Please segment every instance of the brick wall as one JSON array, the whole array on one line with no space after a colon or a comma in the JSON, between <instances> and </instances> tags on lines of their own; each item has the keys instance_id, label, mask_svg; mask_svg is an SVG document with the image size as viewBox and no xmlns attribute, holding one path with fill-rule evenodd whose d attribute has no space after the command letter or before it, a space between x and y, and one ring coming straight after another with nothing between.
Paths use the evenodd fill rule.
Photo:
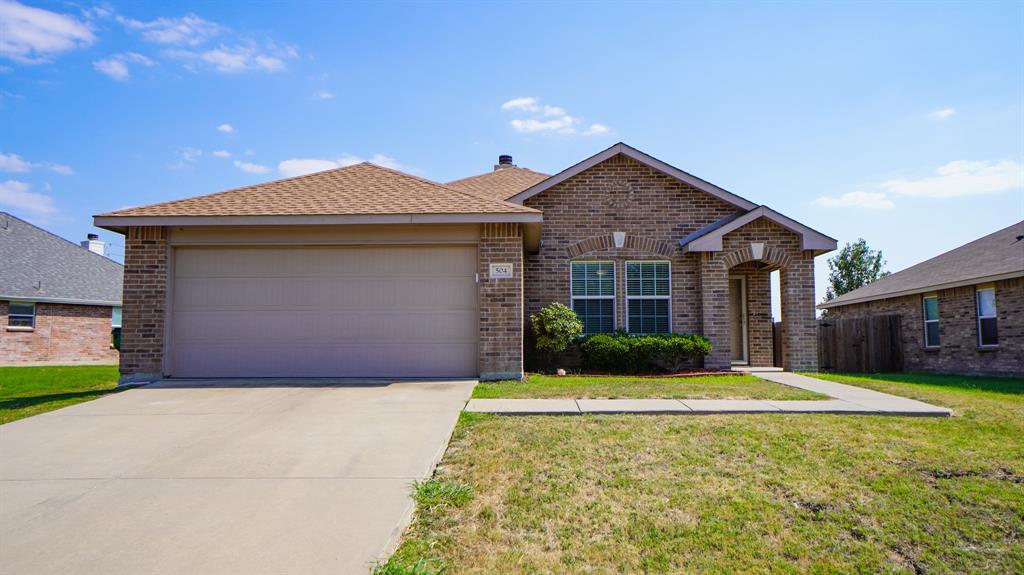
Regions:
<instances>
[{"instance_id":1,"label":"brick wall","mask_svg":"<svg viewBox=\"0 0 1024 575\"><path fill-rule=\"evenodd\" d=\"M729 270L729 276L741 276L745 278L748 316L748 358L751 366L773 366L772 322L770 272L760 269L760 264L753 262L748 262L739 265Z\"/></svg>"},{"instance_id":2,"label":"brick wall","mask_svg":"<svg viewBox=\"0 0 1024 575\"><path fill-rule=\"evenodd\" d=\"M153 379L163 375L163 359L165 312L168 276L168 253L166 229L159 227L129 227L125 239L125 258L122 315L122 334L120 372L124 381Z\"/></svg>"},{"instance_id":3,"label":"brick wall","mask_svg":"<svg viewBox=\"0 0 1024 575\"><path fill-rule=\"evenodd\" d=\"M8 301L0 301L0 364L33 363L70 364L76 363L113 364L118 362L118 353L111 345L111 307L45 303L36 303L35 329L31 331L8 331Z\"/></svg>"},{"instance_id":4,"label":"brick wall","mask_svg":"<svg viewBox=\"0 0 1024 575\"><path fill-rule=\"evenodd\" d=\"M925 348L923 338L922 295L918 294L848 305L829 309L829 317L861 317L871 315L898 314L902 316L901 329L905 371L920 372L1024 375L1024 278L995 282L999 346L995 349L980 349L978 345L978 332L974 285L938 291L940 346L937 350Z\"/></svg>"},{"instance_id":5,"label":"brick wall","mask_svg":"<svg viewBox=\"0 0 1024 575\"><path fill-rule=\"evenodd\" d=\"M714 352L705 365L726 369L730 365L727 280L729 269L748 260L735 255L727 260L726 255L746 249L753 240L768 243L767 255L774 255L783 263L794 262L795 269L790 276L790 307L795 310L790 322L790 334L802 346L793 353L790 364L800 369L816 370L816 346L814 316L813 257L800 251L799 236L773 223L760 219L724 236L724 249L709 256L679 251L677 240L738 210L733 205L670 177L628 157L619 154L525 201L525 205L544 211L540 253L526 255L526 315L535 313L543 306L555 301L571 305L569 282L569 260L613 260L616 265L616 326L625 327L627 310L623 261L635 259L666 259L672 261L672 331L700 333L712 340ZM749 319L751 360L754 365L772 365L769 289L766 271L762 277L754 275L748 286L752 315ZM615 249L611 236L614 231L626 232L626 245Z\"/></svg>"},{"instance_id":6,"label":"brick wall","mask_svg":"<svg viewBox=\"0 0 1024 575\"><path fill-rule=\"evenodd\" d=\"M479 278L479 367L481 379L520 379L523 373L523 238L520 224L495 223L482 225L478 250ZM511 263L513 267L513 278L490 278L489 271L491 263Z\"/></svg>"}]
</instances>

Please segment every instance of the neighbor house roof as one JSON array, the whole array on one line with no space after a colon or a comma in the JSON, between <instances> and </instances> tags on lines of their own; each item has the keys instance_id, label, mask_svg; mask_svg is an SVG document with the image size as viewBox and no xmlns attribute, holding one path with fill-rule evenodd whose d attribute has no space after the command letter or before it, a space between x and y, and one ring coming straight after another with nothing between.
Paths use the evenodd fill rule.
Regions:
<instances>
[{"instance_id":1,"label":"neighbor house roof","mask_svg":"<svg viewBox=\"0 0 1024 575\"><path fill-rule=\"evenodd\" d=\"M547 179L548 175L525 168L515 167L504 167L487 173L450 182L446 184L450 188L494 199L506 200L535 185Z\"/></svg>"},{"instance_id":2,"label":"neighbor house roof","mask_svg":"<svg viewBox=\"0 0 1024 575\"><path fill-rule=\"evenodd\" d=\"M121 305L122 281L122 268L120 264L4 212L0 212L0 300L13 300L117 306Z\"/></svg>"},{"instance_id":3,"label":"neighbor house roof","mask_svg":"<svg viewBox=\"0 0 1024 575\"><path fill-rule=\"evenodd\" d=\"M141 207L129 208L96 216L97 226L115 228L128 225L198 225L205 222L245 224L278 223L306 224L327 223L435 223L455 221L477 222L498 221L541 221L540 211L519 205L470 193L391 169L365 162L356 165L200 196Z\"/></svg>"},{"instance_id":4,"label":"neighbor house roof","mask_svg":"<svg viewBox=\"0 0 1024 575\"><path fill-rule=\"evenodd\" d=\"M692 175L625 144L620 142L548 178L534 185L511 197L507 200L521 204L527 199L544 191L584 171L617 155L622 154L650 167L677 179L735 206L744 210L752 210L758 205L702 179Z\"/></svg>"},{"instance_id":5,"label":"neighbor house roof","mask_svg":"<svg viewBox=\"0 0 1024 575\"><path fill-rule=\"evenodd\" d=\"M1024 276L1024 240L1018 238L1024 235L1024 221L1022 221L901 271L877 280L863 287L840 296L833 300L820 304L818 308L829 308L862 302L927 292Z\"/></svg>"},{"instance_id":6,"label":"neighbor house roof","mask_svg":"<svg viewBox=\"0 0 1024 575\"><path fill-rule=\"evenodd\" d=\"M822 253L836 249L837 240L828 236L777 212L766 206L759 206L749 211L734 213L692 233L679 241L680 245L684 252L721 251L723 244L723 236L759 218L766 218L797 234L801 237L801 249Z\"/></svg>"}]
</instances>

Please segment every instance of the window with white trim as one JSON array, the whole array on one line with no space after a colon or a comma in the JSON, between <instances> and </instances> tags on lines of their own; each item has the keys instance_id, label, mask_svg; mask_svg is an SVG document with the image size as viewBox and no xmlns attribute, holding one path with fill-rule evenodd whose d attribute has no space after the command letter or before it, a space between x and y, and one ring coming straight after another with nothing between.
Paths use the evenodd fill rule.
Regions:
<instances>
[{"instance_id":1,"label":"window with white trim","mask_svg":"<svg viewBox=\"0 0 1024 575\"><path fill-rule=\"evenodd\" d=\"M571 262L571 285L572 307L584 325L584 334L605 333L615 331L615 280L614 263L610 261L588 261L586 262Z\"/></svg>"},{"instance_id":2,"label":"window with white trim","mask_svg":"<svg viewBox=\"0 0 1024 575\"><path fill-rule=\"evenodd\" d=\"M111 318L111 322L112 328L120 328L122 320L122 307L112 307Z\"/></svg>"},{"instance_id":3,"label":"window with white trim","mask_svg":"<svg viewBox=\"0 0 1024 575\"><path fill-rule=\"evenodd\" d=\"M938 295L925 295L923 299L924 342L925 347L940 347L939 328L938 301Z\"/></svg>"},{"instance_id":4,"label":"window with white trim","mask_svg":"<svg viewBox=\"0 0 1024 575\"><path fill-rule=\"evenodd\" d=\"M8 305L8 327L30 328L34 328L34 323L36 311L35 304L31 302L17 302L11 301Z\"/></svg>"},{"instance_id":5,"label":"window with white trim","mask_svg":"<svg viewBox=\"0 0 1024 575\"><path fill-rule=\"evenodd\" d=\"M995 293L994 287L985 287L976 289L978 326L978 340L980 346L998 346L997 319Z\"/></svg>"},{"instance_id":6,"label":"window with white trim","mask_svg":"<svg viewBox=\"0 0 1024 575\"><path fill-rule=\"evenodd\" d=\"M671 300L670 261L631 261L626 263L626 291L628 322L628 332L633 333L649 334L654 333L667 333L671 331L670 318Z\"/></svg>"}]
</instances>

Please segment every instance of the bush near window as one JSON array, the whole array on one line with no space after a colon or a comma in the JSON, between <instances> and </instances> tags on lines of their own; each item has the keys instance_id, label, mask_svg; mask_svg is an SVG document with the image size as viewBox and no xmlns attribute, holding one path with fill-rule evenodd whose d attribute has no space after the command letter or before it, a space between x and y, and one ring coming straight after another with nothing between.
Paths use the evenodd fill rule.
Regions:
<instances>
[{"instance_id":1,"label":"bush near window","mask_svg":"<svg viewBox=\"0 0 1024 575\"><path fill-rule=\"evenodd\" d=\"M537 349L551 356L566 350L573 341L583 333L584 325L577 315L576 312L563 304L555 302L544 307L537 313L530 316L532 328L536 336L536 345Z\"/></svg>"},{"instance_id":2,"label":"bush near window","mask_svg":"<svg viewBox=\"0 0 1024 575\"><path fill-rule=\"evenodd\" d=\"M632 374L662 371L674 372L683 368L691 361L707 356L711 351L710 341L700 335L671 333L642 335L617 332L612 334L595 334L584 338L580 344L584 370L606 373L619 373Z\"/></svg>"}]
</instances>

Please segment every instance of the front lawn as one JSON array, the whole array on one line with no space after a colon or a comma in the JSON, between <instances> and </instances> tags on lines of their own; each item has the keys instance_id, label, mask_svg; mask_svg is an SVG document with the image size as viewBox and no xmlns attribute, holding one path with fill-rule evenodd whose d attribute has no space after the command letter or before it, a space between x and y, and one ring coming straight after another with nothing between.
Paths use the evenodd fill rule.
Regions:
<instances>
[{"instance_id":1,"label":"front lawn","mask_svg":"<svg viewBox=\"0 0 1024 575\"><path fill-rule=\"evenodd\" d=\"M118 366L40 366L36 367L0 367L0 424L97 398L115 391L118 380Z\"/></svg>"},{"instance_id":2,"label":"front lawn","mask_svg":"<svg viewBox=\"0 0 1024 575\"><path fill-rule=\"evenodd\" d=\"M379 572L409 573L408 567L419 566L419 573L661 573L1019 573L1024 572L1024 380L893 376L825 376L954 408L954 418L797 414L757 414L700 416L607 415L507 417L465 413L434 479L429 504L419 501L416 516L395 555Z\"/></svg>"},{"instance_id":3,"label":"front lawn","mask_svg":"<svg viewBox=\"0 0 1024 575\"><path fill-rule=\"evenodd\" d=\"M577 399L610 398L726 399L769 399L790 400L827 399L824 395L778 384L748 375L727 375L679 377L593 376L552 376L531 374L526 381L481 382L474 389L472 398L572 398Z\"/></svg>"}]
</instances>

